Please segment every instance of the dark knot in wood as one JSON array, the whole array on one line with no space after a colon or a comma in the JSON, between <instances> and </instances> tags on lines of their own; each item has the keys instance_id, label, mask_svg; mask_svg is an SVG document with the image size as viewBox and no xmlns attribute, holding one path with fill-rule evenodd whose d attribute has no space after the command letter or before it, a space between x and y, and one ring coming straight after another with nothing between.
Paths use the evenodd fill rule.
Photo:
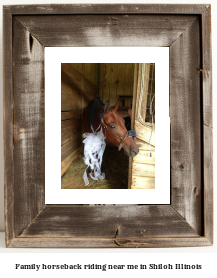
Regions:
<instances>
[{"instance_id":1,"label":"dark knot in wood","mask_svg":"<svg viewBox=\"0 0 217 278\"><path fill-rule=\"evenodd\" d=\"M145 228L144 230L142 230L141 229L140 234L144 234L146 232Z\"/></svg>"}]
</instances>

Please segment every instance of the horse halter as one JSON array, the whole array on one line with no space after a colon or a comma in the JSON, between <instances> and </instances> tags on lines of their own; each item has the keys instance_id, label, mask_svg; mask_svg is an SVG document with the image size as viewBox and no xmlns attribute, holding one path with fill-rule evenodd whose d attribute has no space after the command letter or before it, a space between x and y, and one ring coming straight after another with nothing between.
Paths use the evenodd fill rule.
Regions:
<instances>
[{"instance_id":1,"label":"horse halter","mask_svg":"<svg viewBox=\"0 0 217 278\"><path fill-rule=\"evenodd\" d=\"M119 152L123 146L123 143L126 138L133 137L133 138L136 137L136 134L134 130L129 130L131 131L127 131L125 134L121 135L114 135L116 134L109 132L112 134L117 138L122 140L121 141L118 147ZM100 112L100 116L99 114L101 124L105 131L105 136L107 139L106 134L108 126L105 123L103 117L103 113L102 115L103 107ZM110 112L112 112L111 107L109 109Z\"/></svg>"}]
</instances>

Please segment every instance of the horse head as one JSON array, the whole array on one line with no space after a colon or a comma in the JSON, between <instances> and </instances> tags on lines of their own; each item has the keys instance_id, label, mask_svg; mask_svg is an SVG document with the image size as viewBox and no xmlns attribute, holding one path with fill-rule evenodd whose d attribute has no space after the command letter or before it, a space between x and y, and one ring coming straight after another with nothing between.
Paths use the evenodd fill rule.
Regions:
<instances>
[{"instance_id":1,"label":"horse head","mask_svg":"<svg viewBox=\"0 0 217 278\"><path fill-rule=\"evenodd\" d=\"M139 151L139 149L135 141L130 135L125 126L125 122L123 118L117 113L118 107L118 102L112 107L109 106L109 102L108 100L105 104L103 114L102 112L103 119L101 119L102 125L104 128L104 133L107 139L112 142L116 145L119 146L119 150L123 147L125 154L129 156L135 156Z\"/></svg>"}]
</instances>

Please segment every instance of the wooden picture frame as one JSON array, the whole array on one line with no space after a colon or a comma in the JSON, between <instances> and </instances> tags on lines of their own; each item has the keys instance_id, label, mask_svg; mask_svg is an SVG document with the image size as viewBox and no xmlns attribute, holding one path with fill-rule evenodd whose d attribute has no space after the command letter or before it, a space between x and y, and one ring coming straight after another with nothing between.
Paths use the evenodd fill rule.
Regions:
<instances>
[{"instance_id":1,"label":"wooden picture frame","mask_svg":"<svg viewBox=\"0 0 217 278\"><path fill-rule=\"evenodd\" d=\"M4 38L4 136L5 170L5 203L6 247L53 247L57 248L88 247L158 247L207 246L213 244L213 185L212 102L211 25L211 5L174 5L124 4L83 5L36 5L4 6L4 20L3 24ZM151 46L170 47L170 107L171 129L171 205L97 205L93 206L83 205L45 205L44 199L45 181L45 164L44 91L44 49L47 46Z\"/></svg>"}]
</instances>

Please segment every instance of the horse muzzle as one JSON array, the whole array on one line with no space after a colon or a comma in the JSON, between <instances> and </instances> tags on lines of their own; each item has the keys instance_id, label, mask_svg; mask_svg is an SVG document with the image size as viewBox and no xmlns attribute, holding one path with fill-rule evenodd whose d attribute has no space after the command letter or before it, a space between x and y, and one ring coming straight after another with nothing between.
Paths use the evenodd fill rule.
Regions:
<instances>
[{"instance_id":1,"label":"horse muzzle","mask_svg":"<svg viewBox=\"0 0 217 278\"><path fill-rule=\"evenodd\" d=\"M139 148L138 147L135 143L136 142L133 142L133 146L131 145L124 145L123 147L124 151L127 156L132 156L132 157L136 156L139 152Z\"/></svg>"},{"instance_id":2,"label":"horse muzzle","mask_svg":"<svg viewBox=\"0 0 217 278\"><path fill-rule=\"evenodd\" d=\"M131 151L131 156L133 157L137 155L139 151L138 149L138 151L134 150Z\"/></svg>"}]
</instances>

